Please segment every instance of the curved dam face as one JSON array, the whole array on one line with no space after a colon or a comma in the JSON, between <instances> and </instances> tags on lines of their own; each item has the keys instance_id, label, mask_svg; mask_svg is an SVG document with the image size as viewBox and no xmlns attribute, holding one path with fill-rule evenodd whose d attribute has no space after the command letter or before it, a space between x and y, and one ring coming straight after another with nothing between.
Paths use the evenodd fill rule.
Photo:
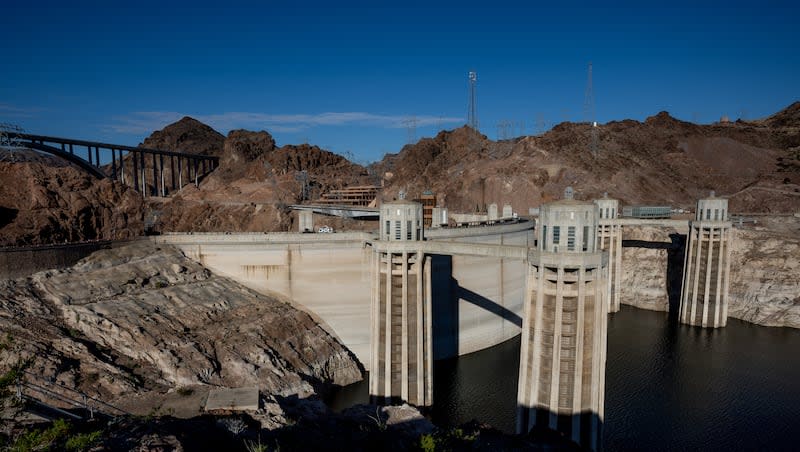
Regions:
<instances>
[{"instance_id":1,"label":"curved dam face","mask_svg":"<svg viewBox=\"0 0 800 452\"><path fill-rule=\"evenodd\" d=\"M458 254L432 256L432 296L434 348L434 359L442 359L475 352L498 344L514 337L521 332L523 307L527 270L527 262L517 257L487 257ZM515 225L493 226L463 229L445 229L425 232L429 241L468 244L506 245L526 247L533 244L531 223Z\"/></svg>"},{"instance_id":2,"label":"curved dam face","mask_svg":"<svg viewBox=\"0 0 800 452\"><path fill-rule=\"evenodd\" d=\"M366 233L308 234L290 233L241 233L235 234L196 233L192 234L169 234L152 238L157 242L177 246L190 258L217 272L262 293L276 295L311 314L353 352L367 369L370 365L371 270L375 254L371 246L374 236ZM436 360L478 351L498 344L520 334L527 263L519 257L486 257L447 253L447 245L442 245L443 253L431 254L432 266L433 347ZM532 242L532 225L527 223L477 228L425 231L429 241L467 245L476 244L526 246Z\"/></svg>"}]
</instances>

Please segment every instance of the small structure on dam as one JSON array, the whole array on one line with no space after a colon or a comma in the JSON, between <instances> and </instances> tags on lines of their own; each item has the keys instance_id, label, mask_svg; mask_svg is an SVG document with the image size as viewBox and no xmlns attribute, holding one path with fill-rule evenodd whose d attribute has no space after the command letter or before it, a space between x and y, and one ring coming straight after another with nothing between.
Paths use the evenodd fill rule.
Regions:
<instances>
[{"instance_id":1,"label":"small structure on dam","mask_svg":"<svg viewBox=\"0 0 800 452\"><path fill-rule=\"evenodd\" d=\"M517 433L526 433L535 426L557 429L587 449L599 449L601 442L601 429L604 412L605 368L607 341L607 303L604 297L606 290L607 255L598 248L598 208L595 203L573 200L569 188L563 200L541 205L537 248L530 250L526 298L524 307L517 405Z\"/></svg>"},{"instance_id":2,"label":"small structure on dam","mask_svg":"<svg viewBox=\"0 0 800 452\"><path fill-rule=\"evenodd\" d=\"M307 210L298 211L298 232L314 232L313 215L313 211Z\"/></svg>"},{"instance_id":3,"label":"small structure on dam","mask_svg":"<svg viewBox=\"0 0 800 452\"><path fill-rule=\"evenodd\" d=\"M372 275L371 314L371 338L370 395L375 403L390 403L399 399L418 406L431 405L433 396L432 373L433 362L431 304L431 263L422 250L423 212L421 203L402 200L384 203L380 209L380 239L373 242L374 251Z\"/></svg>"},{"instance_id":4,"label":"small structure on dam","mask_svg":"<svg viewBox=\"0 0 800 452\"><path fill-rule=\"evenodd\" d=\"M620 310L621 271L622 265L622 226L618 220L619 200L609 198L605 192L603 198L594 201L599 210L598 231L598 249L608 252L608 273L606 295L608 302L608 313L614 313Z\"/></svg>"},{"instance_id":5,"label":"small structure on dam","mask_svg":"<svg viewBox=\"0 0 800 452\"><path fill-rule=\"evenodd\" d=\"M679 319L683 324L714 328L723 327L727 324L731 243L732 225L728 218L728 200L715 197L713 190L708 198L698 200L695 219L690 223L689 234L687 243L682 284Z\"/></svg>"}]
</instances>

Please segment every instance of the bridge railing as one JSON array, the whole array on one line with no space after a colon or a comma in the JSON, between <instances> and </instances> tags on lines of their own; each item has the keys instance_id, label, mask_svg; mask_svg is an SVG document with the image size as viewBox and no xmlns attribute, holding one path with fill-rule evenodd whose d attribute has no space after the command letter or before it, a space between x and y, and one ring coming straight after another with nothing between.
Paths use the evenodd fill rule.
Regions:
<instances>
[{"instance_id":1,"label":"bridge railing","mask_svg":"<svg viewBox=\"0 0 800 452\"><path fill-rule=\"evenodd\" d=\"M219 158L214 156L170 151L48 136L17 133L9 133L8 137L27 147L58 156L77 164L98 177L109 177L133 188L146 196L164 196L189 184L199 185L199 180L218 166Z\"/></svg>"}]
</instances>

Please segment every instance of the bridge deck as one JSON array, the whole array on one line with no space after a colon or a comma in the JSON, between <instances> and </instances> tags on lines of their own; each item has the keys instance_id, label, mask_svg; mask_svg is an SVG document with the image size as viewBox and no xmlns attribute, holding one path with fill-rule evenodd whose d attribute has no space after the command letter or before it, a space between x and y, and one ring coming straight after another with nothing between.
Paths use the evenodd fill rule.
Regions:
<instances>
[{"instance_id":1,"label":"bridge deck","mask_svg":"<svg viewBox=\"0 0 800 452\"><path fill-rule=\"evenodd\" d=\"M182 188L186 178L186 185L193 183L197 186L201 178L212 171L218 166L219 158L215 156L155 149L39 135L16 133L6 133L6 137L14 142L15 146L26 147L57 156L79 166L96 177L103 178L109 177L133 188L144 195L166 196L167 192ZM74 146L86 147L86 158L80 157Z\"/></svg>"},{"instance_id":2,"label":"bridge deck","mask_svg":"<svg viewBox=\"0 0 800 452\"><path fill-rule=\"evenodd\" d=\"M311 211L315 213L346 218L377 219L379 216L379 209L359 206L341 205L321 205L308 204L304 205L291 205L290 208L294 210L303 211Z\"/></svg>"}]
</instances>

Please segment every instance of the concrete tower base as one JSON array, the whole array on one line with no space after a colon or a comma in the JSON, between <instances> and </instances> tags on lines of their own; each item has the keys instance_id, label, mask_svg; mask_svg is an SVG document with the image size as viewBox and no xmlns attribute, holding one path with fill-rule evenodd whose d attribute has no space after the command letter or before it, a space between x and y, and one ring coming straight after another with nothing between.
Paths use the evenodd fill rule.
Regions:
<instances>
[{"instance_id":1,"label":"concrete tower base","mask_svg":"<svg viewBox=\"0 0 800 452\"><path fill-rule=\"evenodd\" d=\"M432 339L430 258L420 252L408 251L400 253L389 253L376 251L373 273L372 314L372 350L370 376L370 394L374 403L390 403L404 401L417 406L431 405L433 400L432 373Z\"/></svg>"},{"instance_id":2,"label":"concrete tower base","mask_svg":"<svg viewBox=\"0 0 800 452\"><path fill-rule=\"evenodd\" d=\"M727 320L729 282L731 223L727 222L692 222L689 233L685 260L679 319L683 323L691 325L716 328L726 326Z\"/></svg>"},{"instance_id":3,"label":"concrete tower base","mask_svg":"<svg viewBox=\"0 0 800 452\"><path fill-rule=\"evenodd\" d=\"M727 318L729 285L730 281L731 224L727 219L727 199L715 198L712 191L711 197L699 200L695 220L691 222L687 244L682 285L679 319L683 323L691 325L716 328L726 326Z\"/></svg>"},{"instance_id":4,"label":"concrete tower base","mask_svg":"<svg viewBox=\"0 0 800 452\"><path fill-rule=\"evenodd\" d=\"M606 275L605 262L601 252L565 257L552 253L532 253L523 323L518 400L517 433L525 433L537 426L559 430L586 449L597 450L601 447L604 397L607 332L607 306L604 296L606 288Z\"/></svg>"}]
</instances>

